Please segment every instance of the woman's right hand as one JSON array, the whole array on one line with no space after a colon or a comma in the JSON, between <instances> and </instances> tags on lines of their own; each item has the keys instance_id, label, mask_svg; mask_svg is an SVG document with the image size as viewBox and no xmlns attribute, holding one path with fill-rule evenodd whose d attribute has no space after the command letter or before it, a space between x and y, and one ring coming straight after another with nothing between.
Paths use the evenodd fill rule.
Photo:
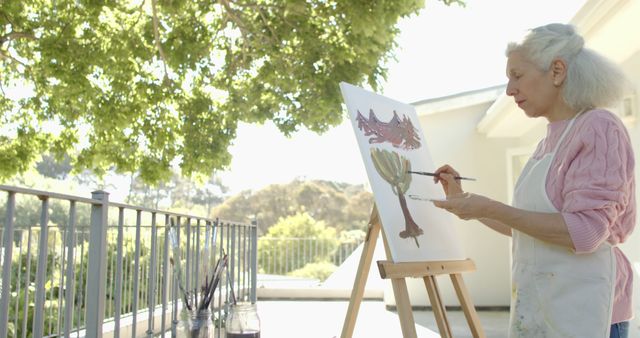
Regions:
<instances>
[{"instance_id":1,"label":"woman's right hand","mask_svg":"<svg viewBox=\"0 0 640 338\"><path fill-rule=\"evenodd\" d=\"M457 180L453 177L460 177L459 173L452 167L449 165L443 165L435 171L434 183L440 183L442 186L446 196L453 196L464 193L459 179Z\"/></svg>"}]
</instances>

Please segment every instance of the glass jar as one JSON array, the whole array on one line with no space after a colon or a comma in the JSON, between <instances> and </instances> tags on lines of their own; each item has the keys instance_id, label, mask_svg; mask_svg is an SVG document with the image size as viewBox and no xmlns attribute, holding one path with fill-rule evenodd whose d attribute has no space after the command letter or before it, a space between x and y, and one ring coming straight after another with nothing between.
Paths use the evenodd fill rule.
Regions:
<instances>
[{"instance_id":1,"label":"glass jar","mask_svg":"<svg viewBox=\"0 0 640 338\"><path fill-rule=\"evenodd\" d=\"M191 315L191 319L189 323L189 338L214 338L215 332L215 327L212 320L211 316L211 312L208 308L206 309L193 311Z\"/></svg>"},{"instance_id":2,"label":"glass jar","mask_svg":"<svg viewBox=\"0 0 640 338\"><path fill-rule=\"evenodd\" d=\"M245 302L239 302L239 303L232 305L225 325L226 335L227 338L260 338L260 320L257 311L256 304Z\"/></svg>"},{"instance_id":3,"label":"glass jar","mask_svg":"<svg viewBox=\"0 0 640 338\"><path fill-rule=\"evenodd\" d=\"M188 338L189 336L190 319L191 315L189 311L184 307L182 307L179 313L178 320L176 324L176 336L179 338Z\"/></svg>"}]
</instances>

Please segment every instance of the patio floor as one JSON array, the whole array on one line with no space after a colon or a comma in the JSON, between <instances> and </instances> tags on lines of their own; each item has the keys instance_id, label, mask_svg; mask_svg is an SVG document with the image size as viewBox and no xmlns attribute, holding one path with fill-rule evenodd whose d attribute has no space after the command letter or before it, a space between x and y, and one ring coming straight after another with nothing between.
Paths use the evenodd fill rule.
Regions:
<instances>
[{"instance_id":1,"label":"patio floor","mask_svg":"<svg viewBox=\"0 0 640 338\"><path fill-rule=\"evenodd\" d=\"M258 300L258 310L261 321L261 338L283 338L294 337L317 338L328 338L339 337L348 307L348 301L344 301ZM360 307L353 338L386 337L402 337L400 323L396 312L387 310L383 301L363 301ZM482 311L478 313L487 338L506 338L508 325L509 315L507 311ZM413 310L418 338L439 337L437 326L432 311ZM462 311L448 311L447 313L454 337L459 338L472 337Z\"/></svg>"}]
</instances>

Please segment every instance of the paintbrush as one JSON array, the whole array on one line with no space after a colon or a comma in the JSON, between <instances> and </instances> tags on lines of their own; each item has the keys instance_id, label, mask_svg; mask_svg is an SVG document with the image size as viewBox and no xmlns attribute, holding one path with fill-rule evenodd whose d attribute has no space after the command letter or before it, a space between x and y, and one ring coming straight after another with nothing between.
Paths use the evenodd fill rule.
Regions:
<instances>
[{"instance_id":1,"label":"paintbrush","mask_svg":"<svg viewBox=\"0 0 640 338\"><path fill-rule=\"evenodd\" d=\"M437 177L440 175L438 174L429 172L417 171L407 171L408 173L422 175ZM473 178L458 176L454 176L454 179L458 180L462 180L477 181L475 180L477 179Z\"/></svg>"}]
</instances>

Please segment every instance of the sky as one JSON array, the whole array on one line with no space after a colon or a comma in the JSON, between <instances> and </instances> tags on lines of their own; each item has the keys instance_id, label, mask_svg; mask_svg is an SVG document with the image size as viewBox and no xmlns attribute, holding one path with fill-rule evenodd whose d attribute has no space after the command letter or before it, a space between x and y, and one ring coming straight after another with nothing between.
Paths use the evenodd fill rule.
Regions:
<instances>
[{"instance_id":1,"label":"sky","mask_svg":"<svg viewBox=\"0 0 640 338\"><path fill-rule=\"evenodd\" d=\"M527 29L553 22L568 23L586 0L466 0L466 8L455 5L447 6L436 0L426 0L426 7L418 14L401 20L398 25L401 31L396 41L398 45L394 51L395 59L387 63L388 74L378 93L402 102L410 103L498 85L506 83L504 51L507 43L522 35ZM321 135L304 130L298 132L288 138L279 133L274 124L255 125L241 124L233 145L229 150L233 157L230 169L217 174L232 194L245 190L256 190L271 184L287 183L295 179L318 179L367 185L366 172L351 123L347 121Z\"/></svg>"}]
</instances>

